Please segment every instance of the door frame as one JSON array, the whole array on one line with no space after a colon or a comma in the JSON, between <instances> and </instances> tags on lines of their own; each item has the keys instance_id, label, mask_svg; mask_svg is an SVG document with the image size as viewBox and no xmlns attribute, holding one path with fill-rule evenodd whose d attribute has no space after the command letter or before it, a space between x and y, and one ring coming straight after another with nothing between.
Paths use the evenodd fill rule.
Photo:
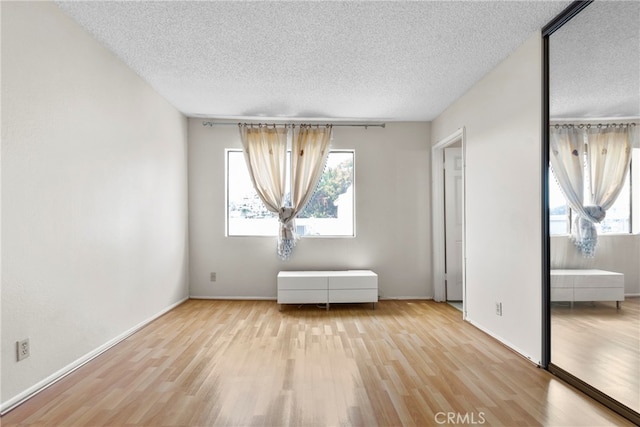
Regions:
<instances>
[{"instance_id":1,"label":"door frame","mask_svg":"<svg viewBox=\"0 0 640 427\"><path fill-rule=\"evenodd\" d=\"M450 135L439 141L432 148L431 158L432 174L432 207L433 271L434 301L446 302L446 294L445 275L446 269L445 246L445 231L444 227L445 221L444 176L444 148L461 141L463 165L462 172L462 210L463 214L462 223L462 270L463 318L466 318L467 307L466 288L466 181L465 177L466 171L466 152L465 129L463 126Z\"/></svg>"}]
</instances>

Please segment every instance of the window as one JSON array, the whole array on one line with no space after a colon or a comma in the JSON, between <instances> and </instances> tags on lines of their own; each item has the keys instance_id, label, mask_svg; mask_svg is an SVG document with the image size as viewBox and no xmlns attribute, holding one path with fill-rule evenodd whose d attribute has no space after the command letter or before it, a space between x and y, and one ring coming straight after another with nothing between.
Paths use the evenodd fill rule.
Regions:
<instances>
[{"instance_id":1,"label":"window","mask_svg":"<svg viewBox=\"0 0 640 427\"><path fill-rule=\"evenodd\" d=\"M632 186L631 171L631 166L627 174L624 186L614 204L607 212L605 219L600 223L595 225L598 233L599 234L631 233L631 214L632 198L631 190ZM551 170L549 170L549 229L550 235L558 235L569 234L573 225L571 222L572 218L571 211L565 200L564 196Z\"/></svg>"},{"instance_id":2,"label":"window","mask_svg":"<svg viewBox=\"0 0 640 427\"><path fill-rule=\"evenodd\" d=\"M558 183L550 168L549 170L549 231L550 235L560 235L569 234L570 230L570 223L571 219L570 214L570 210Z\"/></svg>"},{"instance_id":3,"label":"window","mask_svg":"<svg viewBox=\"0 0 640 427\"><path fill-rule=\"evenodd\" d=\"M354 235L354 152L350 150L332 150L329 154L325 169L314 194L303 211L296 218L296 231L301 236L345 236L350 237ZM278 218L266 209L253 188L242 150L227 150L227 236L276 236L278 232ZM287 198L289 193L289 179L287 175Z\"/></svg>"}]
</instances>

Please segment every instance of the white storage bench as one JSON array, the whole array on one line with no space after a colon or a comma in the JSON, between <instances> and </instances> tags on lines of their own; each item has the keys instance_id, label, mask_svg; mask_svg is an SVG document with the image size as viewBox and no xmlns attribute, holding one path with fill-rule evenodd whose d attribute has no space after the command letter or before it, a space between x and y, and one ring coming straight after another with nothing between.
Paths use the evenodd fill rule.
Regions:
<instances>
[{"instance_id":1,"label":"white storage bench","mask_svg":"<svg viewBox=\"0 0 640 427\"><path fill-rule=\"evenodd\" d=\"M347 270L345 271L280 271L277 277L277 302L282 310L282 304L325 304L328 311L331 303L373 303L373 309L378 301L378 275L370 270Z\"/></svg>"},{"instance_id":2,"label":"white storage bench","mask_svg":"<svg viewBox=\"0 0 640 427\"><path fill-rule=\"evenodd\" d=\"M624 301L624 274L620 273L601 270L589 269L584 270L580 269L552 269L550 272L550 294L552 302L559 301L573 302L580 301L615 301L618 308L620 306L620 302Z\"/></svg>"}]
</instances>

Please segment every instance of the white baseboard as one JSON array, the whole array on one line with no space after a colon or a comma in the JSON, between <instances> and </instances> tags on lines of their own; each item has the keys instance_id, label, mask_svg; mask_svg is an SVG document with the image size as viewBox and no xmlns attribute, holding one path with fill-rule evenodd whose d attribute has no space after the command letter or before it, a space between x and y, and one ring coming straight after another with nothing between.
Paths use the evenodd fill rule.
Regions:
<instances>
[{"instance_id":1,"label":"white baseboard","mask_svg":"<svg viewBox=\"0 0 640 427\"><path fill-rule=\"evenodd\" d=\"M190 299L217 300L260 300L277 301L277 297L251 296L242 297L240 296L199 296L191 295ZM378 300L433 300L432 296L424 297L426 296L410 296L388 297L384 297L380 296Z\"/></svg>"},{"instance_id":2,"label":"white baseboard","mask_svg":"<svg viewBox=\"0 0 640 427\"><path fill-rule=\"evenodd\" d=\"M159 317L165 314L184 302L190 298L188 297L175 303L149 318L145 320L99 347L83 356L41 381L10 399L0 404L0 415L3 415L40 392L44 390L55 383L100 355L130 336Z\"/></svg>"},{"instance_id":3,"label":"white baseboard","mask_svg":"<svg viewBox=\"0 0 640 427\"><path fill-rule=\"evenodd\" d=\"M190 295L190 299L213 300L258 300L275 301L278 299L275 297L253 296L198 296Z\"/></svg>"},{"instance_id":4,"label":"white baseboard","mask_svg":"<svg viewBox=\"0 0 640 427\"><path fill-rule=\"evenodd\" d=\"M508 341L488 330L479 325L472 320L471 321L468 317L464 319L475 327L498 341L510 349L537 366L541 366L541 361L536 361L534 357L531 356Z\"/></svg>"},{"instance_id":5,"label":"white baseboard","mask_svg":"<svg viewBox=\"0 0 640 427\"><path fill-rule=\"evenodd\" d=\"M624 293L625 297L639 297L640 295L640 293Z\"/></svg>"}]
</instances>

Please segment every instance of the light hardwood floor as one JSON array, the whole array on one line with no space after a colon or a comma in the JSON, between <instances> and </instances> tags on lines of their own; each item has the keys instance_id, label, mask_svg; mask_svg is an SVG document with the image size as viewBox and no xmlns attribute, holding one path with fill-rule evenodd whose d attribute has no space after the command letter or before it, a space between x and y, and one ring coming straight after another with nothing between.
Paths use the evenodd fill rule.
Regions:
<instances>
[{"instance_id":1,"label":"light hardwood floor","mask_svg":"<svg viewBox=\"0 0 640 427\"><path fill-rule=\"evenodd\" d=\"M551 362L604 392L637 412L640 412L640 297L627 297L618 310L615 302L584 302L574 303L573 307L567 303L552 303L551 330Z\"/></svg>"},{"instance_id":2,"label":"light hardwood floor","mask_svg":"<svg viewBox=\"0 0 640 427\"><path fill-rule=\"evenodd\" d=\"M190 300L159 319L1 418L2 426L28 425L47 426L243 426L254 425L281 426L416 426L449 425L530 426L540 425L559 426L632 425L615 414L519 356L468 323L462 322L460 312L447 304L428 301L381 301L375 311L368 305L332 305L330 311L311 306L278 308L274 301L218 301Z\"/></svg>"}]
</instances>

